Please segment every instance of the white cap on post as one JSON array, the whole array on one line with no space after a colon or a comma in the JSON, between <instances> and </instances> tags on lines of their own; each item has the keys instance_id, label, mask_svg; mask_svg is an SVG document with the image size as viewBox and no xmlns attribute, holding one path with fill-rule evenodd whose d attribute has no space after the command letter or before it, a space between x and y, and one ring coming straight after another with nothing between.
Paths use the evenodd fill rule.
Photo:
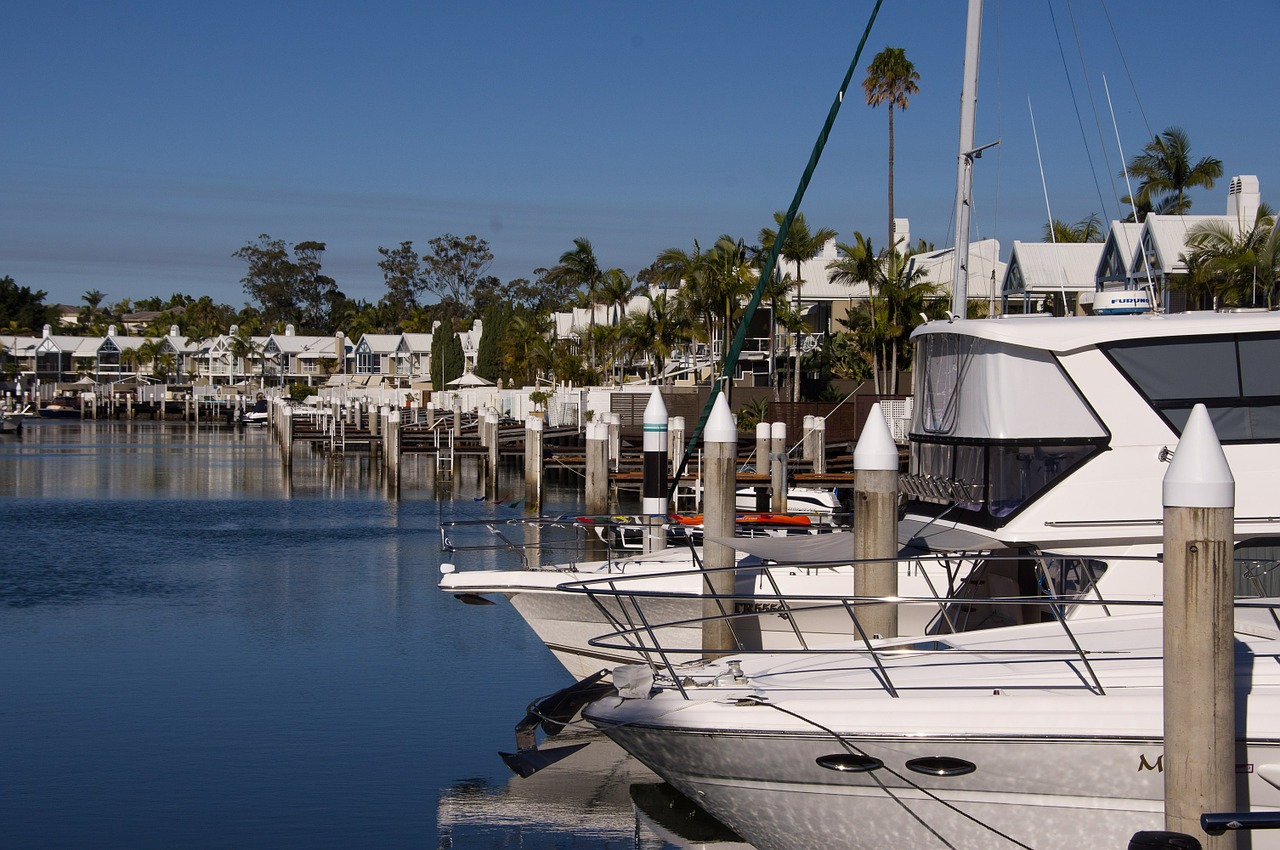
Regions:
<instances>
[{"instance_id":1,"label":"white cap on post","mask_svg":"<svg viewBox=\"0 0 1280 850\"><path fill-rule=\"evenodd\" d=\"M1163 481L1162 495L1164 507L1233 508L1235 504L1235 481L1206 408L1203 404L1196 404L1192 410Z\"/></svg>"},{"instance_id":2,"label":"white cap on post","mask_svg":"<svg viewBox=\"0 0 1280 850\"><path fill-rule=\"evenodd\" d=\"M897 471L899 467L899 452L881 410L879 402L872 405L854 451L854 469L870 471Z\"/></svg>"},{"instance_id":3,"label":"white cap on post","mask_svg":"<svg viewBox=\"0 0 1280 850\"><path fill-rule=\"evenodd\" d=\"M737 443L737 429L725 395L721 392L716 398L704 429L704 441L718 443Z\"/></svg>"}]
</instances>

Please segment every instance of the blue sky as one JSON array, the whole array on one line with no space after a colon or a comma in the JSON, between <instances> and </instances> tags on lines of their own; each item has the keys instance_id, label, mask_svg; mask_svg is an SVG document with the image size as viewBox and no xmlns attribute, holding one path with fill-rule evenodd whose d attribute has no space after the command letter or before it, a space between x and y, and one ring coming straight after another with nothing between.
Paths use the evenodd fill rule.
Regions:
<instances>
[{"instance_id":1,"label":"blue sky","mask_svg":"<svg viewBox=\"0 0 1280 850\"><path fill-rule=\"evenodd\" d=\"M753 240L787 206L873 5L872 0L797 3L653 2L77 2L5 3L5 48L0 53L6 125L0 147L0 274L49 293L48 301L78 304L85 290L101 289L109 301L183 292L241 306L243 265L232 253L262 233L290 242L326 241L325 269L352 298L376 300L384 293L376 248L451 233L487 238L497 258L490 272L508 280L553 264L578 235L591 239L602 263L636 273L666 247L707 243L723 232ZM1038 241L1046 216L1027 103L1034 110L1053 215L1073 222L1094 211L1115 218L1120 160L1101 82L1108 81L1126 158L1171 124L1187 129L1194 154L1220 157L1226 175L1213 190L1196 192L1193 213L1223 212L1227 177L1258 174L1264 199L1276 204L1280 112L1271 104L1280 0L1240 0L1234 3L988 0L985 10L977 140L1003 142L977 164L974 236L1000 238L1005 257L1015 239ZM885 1L857 72L885 45L903 47L921 75L920 92L897 118L896 211L911 219L912 237L950 244L965 10L964 0ZM859 90L847 98L802 209L812 224L885 241L887 122L885 109L868 109Z\"/></svg>"}]
</instances>

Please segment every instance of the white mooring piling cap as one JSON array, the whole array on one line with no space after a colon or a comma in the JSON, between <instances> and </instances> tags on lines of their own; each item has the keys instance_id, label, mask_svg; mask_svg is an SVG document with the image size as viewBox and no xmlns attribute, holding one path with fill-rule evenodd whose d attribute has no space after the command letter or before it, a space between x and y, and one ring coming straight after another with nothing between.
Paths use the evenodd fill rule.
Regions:
<instances>
[{"instance_id":1,"label":"white mooring piling cap","mask_svg":"<svg viewBox=\"0 0 1280 850\"><path fill-rule=\"evenodd\" d=\"M855 470L876 471L897 471L899 467L899 453L878 402L872 405L853 454Z\"/></svg>"},{"instance_id":2,"label":"white mooring piling cap","mask_svg":"<svg viewBox=\"0 0 1280 850\"><path fill-rule=\"evenodd\" d=\"M666 430L668 426L668 414L659 389L655 387L646 406L643 416L643 424L646 430L651 426L661 426L661 430Z\"/></svg>"},{"instance_id":3,"label":"white mooring piling cap","mask_svg":"<svg viewBox=\"0 0 1280 850\"><path fill-rule=\"evenodd\" d=\"M1203 404L1196 404L1192 410L1163 480L1163 506L1169 507L1232 508L1235 504L1235 481L1207 410Z\"/></svg>"},{"instance_id":4,"label":"white mooring piling cap","mask_svg":"<svg viewBox=\"0 0 1280 850\"><path fill-rule=\"evenodd\" d=\"M704 429L704 441L711 443L737 443L737 429L732 414L729 409L728 402L724 394L720 392L716 398Z\"/></svg>"}]
</instances>

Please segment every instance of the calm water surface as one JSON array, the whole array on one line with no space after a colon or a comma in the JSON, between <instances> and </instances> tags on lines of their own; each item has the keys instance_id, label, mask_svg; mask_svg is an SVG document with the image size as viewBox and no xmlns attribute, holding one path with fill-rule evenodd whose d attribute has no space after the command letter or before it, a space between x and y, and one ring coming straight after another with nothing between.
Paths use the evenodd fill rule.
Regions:
<instances>
[{"instance_id":1,"label":"calm water surface","mask_svg":"<svg viewBox=\"0 0 1280 850\"><path fill-rule=\"evenodd\" d=\"M478 484L464 468L459 493L437 502L425 458L406 458L398 499L363 455L335 463L302 451L287 475L267 433L147 422L29 422L23 436L0 444L0 848L272 847L648 848L696 846L667 831L669 826L698 839L719 837L668 800L666 785L604 740L530 780L514 779L495 754L514 745L512 729L529 701L572 681L508 606L467 607L438 592L439 520L519 515L521 509L479 500ZM549 497L548 512L573 511L578 494L565 488Z\"/></svg>"}]
</instances>

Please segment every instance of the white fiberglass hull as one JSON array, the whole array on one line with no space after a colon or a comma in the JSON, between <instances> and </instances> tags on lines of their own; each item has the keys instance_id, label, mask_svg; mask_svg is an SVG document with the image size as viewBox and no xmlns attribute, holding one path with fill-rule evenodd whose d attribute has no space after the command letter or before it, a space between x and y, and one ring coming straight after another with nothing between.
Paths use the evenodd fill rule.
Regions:
<instances>
[{"instance_id":1,"label":"white fiberglass hull","mask_svg":"<svg viewBox=\"0 0 1280 850\"><path fill-rule=\"evenodd\" d=\"M686 554L669 553L657 560L637 559L615 574L629 592L650 590L663 596L625 598L561 589L563 583L606 580L611 574L583 565L582 571L536 570L466 571L444 574L439 589L457 595L504 596L571 674L580 680L606 667L655 659L654 654L627 646L653 647L656 639L678 664L701 656L704 579ZM744 648L777 651L851 646L859 639L847 609L834 601L854 595L853 569L776 567L768 571L755 567L738 571L737 592L730 614L758 612L760 616L734 619L735 634ZM922 603L900 605L899 620L901 633L920 634L938 611L937 605ZM900 570L900 595L926 597L934 593L921 568L904 566ZM646 625L665 624L652 635L644 631ZM624 630L637 630L635 634L605 637ZM933 587L945 587L945 579L933 578ZM641 578L646 570L656 574L651 581ZM778 596L793 598L783 606Z\"/></svg>"},{"instance_id":2,"label":"white fiberglass hull","mask_svg":"<svg viewBox=\"0 0 1280 850\"><path fill-rule=\"evenodd\" d=\"M1019 657L997 653L985 658L972 654L1003 640L1002 652L1045 638L1047 627L1029 626L947 638L961 652L935 651L880 656L899 694L892 697L867 657L833 653L790 659L766 656L741 658L745 681L734 681L727 663L710 665L685 699L669 684L648 699L606 698L588 707L584 715L652 769L761 850L802 847L896 850L949 846L963 850L1024 846L1037 848L1124 847L1135 831L1163 827L1162 698L1158 630L1146 644L1129 640L1092 659L1106 694L1086 688L1078 657L1049 653ZM1280 675L1276 640L1237 644L1237 729L1243 741L1237 757L1240 807L1259 811L1280 810L1280 732ZM974 771L947 777L912 772L908 760L940 756L972 763ZM853 752L881 760L884 767L868 772L838 772L818 765L819 757ZM1115 623L1076 626L1084 641L1130 618L1115 618ZM1280 833L1254 833L1253 848L1280 848Z\"/></svg>"}]
</instances>

